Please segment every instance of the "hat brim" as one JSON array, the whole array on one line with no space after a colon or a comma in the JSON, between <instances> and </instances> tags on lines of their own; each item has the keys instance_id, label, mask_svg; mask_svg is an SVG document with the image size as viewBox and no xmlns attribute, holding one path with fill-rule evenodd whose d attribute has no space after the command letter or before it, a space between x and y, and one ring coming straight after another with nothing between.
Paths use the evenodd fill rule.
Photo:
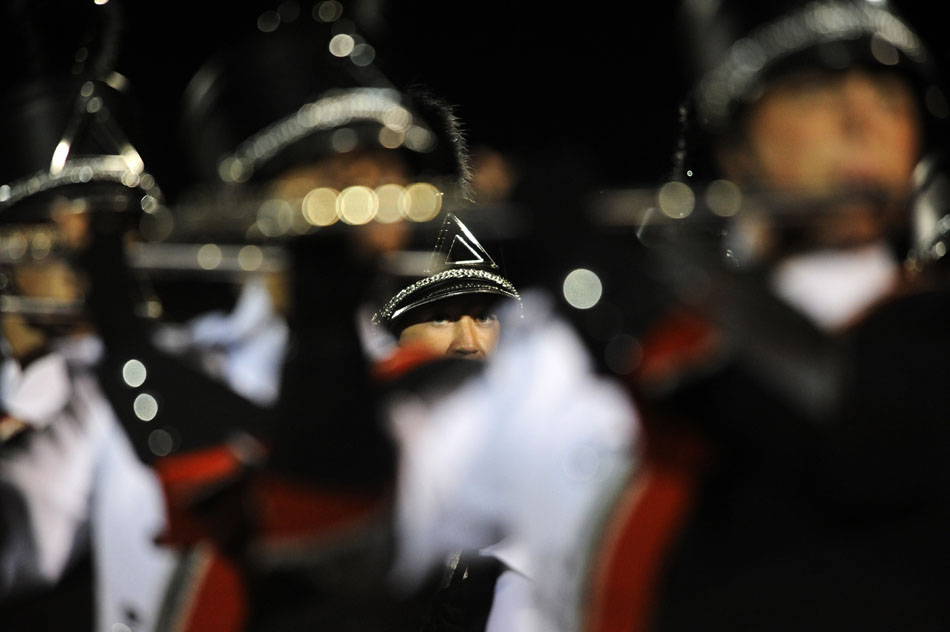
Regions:
<instances>
[{"instance_id":1,"label":"hat brim","mask_svg":"<svg viewBox=\"0 0 950 632\"><path fill-rule=\"evenodd\" d=\"M451 269L423 278L396 294L374 317L374 322L392 329L405 319L411 312L423 306L452 297L477 294L482 295L492 295L501 298L520 300L520 295L512 284L499 275L476 269Z\"/></svg>"}]
</instances>

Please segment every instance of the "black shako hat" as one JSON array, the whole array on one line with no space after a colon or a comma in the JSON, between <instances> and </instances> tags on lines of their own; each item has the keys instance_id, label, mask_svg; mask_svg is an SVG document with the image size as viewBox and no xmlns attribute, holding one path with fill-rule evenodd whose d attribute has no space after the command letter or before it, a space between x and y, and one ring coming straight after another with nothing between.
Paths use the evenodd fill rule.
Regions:
<instances>
[{"instance_id":1,"label":"black shako hat","mask_svg":"<svg viewBox=\"0 0 950 632\"><path fill-rule=\"evenodd\" d=\"M376 63L376 51L346 15L340 2L286 3L241 23L191 78L184 92L181 132L199 182L233 184L264 181L292 167L324 157L364 148L398 150L404 155L419 180L440 180L440 189L459 187L463 195L469 179L466 145L452 109L423 89L397 89Z\"/></svg>"},{"instance_id":2,"label":"black shako hat","mask_svg":"<svg viewBox=\"0 0 950 632\"><path fill-rule=\"evenodd\" d=\"M4 8L3 65L8 82L0 102L0 222L41 220L51 196L88 199L92 210L127 212L134 216L159 206L162 194L131 140L135 130L131 89L128 80L114 69L122 23L119 3L57 3L40 0L33 2L12 2Z\"/></svg>"},{"instance_id":3,"label":"black shako hat","mask_svg":"<svg viewBox=\"0 0 950 632\"><path fill-rule=\"evenodd\" d=\"M699 117L706 126L715 127L723 125L735 107L743 100L755 95L762 81L785 68L812 64L832 68L844 68L861 64L895 68L913 77L924 91L939 81L937 61L916 28L888 2L865 0L778 0L768 3L758 3L747 0L687 0L682 6L678 23L685 48L687 80L694 90L694 98Z\"/></svg>"},{"instance_id":4,"label":"black shako hat","mask_svg":"<svg viewBox=\"0 0 950 632\"><path fill-rule=\"evenodd\" d=\"M457 296L475 294L493 295L502 299L514 299L520 303L520 295L512 283L499 273L500 268L463 222L454 213L448 213L445 218L423 277L399 291L372 317L374 323L385 327L393 333L398 333L407 315L417 308L444 299Z\"/></svg>"},{"instance_id":5,"label":"black shako hat","mask_svg":"<svg viewBox=\"0 0 950 632\"><path fill-rule=\"evenodd\" d=\"M892 3L885 0L780 0L764 3L753 0L683 0L676 22L681 47L683 79L689 91L682 108L683 128L674 160L674 178L681 179L690 170L701 180L716 177L710 161L708 136L728 131L745 104L756 98L767 81L789 70L812 66L838 70L858 66L891 70L905 75L920 102L924 125L925 154L933 147L943 150L948 112L946 75L919 28Z\"/></svg>"},{"instance_id":6,"label":"black shako hat","mask_svg":"<svg viewBox=\"0 0 950 632\"><path fill-rule=\"evenodd\" d=\"M759 97L769 81L796 69L821 68L833 71L857 68L895 72L903 77L917 98L921 115L921 159L913 175L913 197L906 234L900 230L891 236L898 251L907 255L916 269L943 257L950 239L946 217L948 185L946 171L950 108L946 59L926 18L932 9L921 4L888 0L777 0L765 3L754 0L683 0L677 18L683 77L688 89L680 108L681 128L673 154L671 179L701 185L720 177L713 150L720 139L734 132L745 107Z\"/></svg>"}]
</instances>

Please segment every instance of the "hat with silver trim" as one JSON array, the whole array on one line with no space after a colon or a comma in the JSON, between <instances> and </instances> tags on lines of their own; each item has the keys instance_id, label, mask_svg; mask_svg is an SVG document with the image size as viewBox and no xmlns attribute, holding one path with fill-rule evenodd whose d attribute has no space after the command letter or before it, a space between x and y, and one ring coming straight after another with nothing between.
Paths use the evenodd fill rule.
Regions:
<instances>
[{"instance_id":1,"label":"hat with silver trim","mask_svg":"<svg viewBox=\"0 0 950 632\"><path fill-rule=\"evenodd\" d=\"M907 224L890 227L888 236L901 256L907 256L910 267L919 268L943 256L950 241L948 214L947 146L950 112L946 54L936 48L939 42L926 18L930 7L900 0L778 0L766 3L749 0L681 0L677 22L685 96L680 106L680 128L672 158L671 180L702 186L721 178L715 148L741 130L742 114L761 94L770 81L796 70L815 69L838 71L854 68L900 74L918 101L921 124L921 156L913 177ZM714 218L710 235L720 235L719 219Z\"/></svg>"},{"instance_id":2,"label":"hat with silver trim","mask_svg":"<svg viewBox=\"0 0 950 632\"><path fill-rule=\"evenodd\" d=\"M316 2L284 2L241 23L190 79L183 96L182 134L199 182L233 184L264 181L288 169L327 156L367 148L402 151L418 180L440 180L443 190L457 187L464 193L469 177L466 146L452 109L423 90L398 89L377 64L376 52L344 10L343 4L334 0Z\"/></svg>"},{"instance_id":3,"label":"hat with silver trim","mask_svg":"<svg viewBox=\"0 0 950 632\"><path fill-rule=\"evenodd\" d=\"M410 312L420 307L448 298L465 295L480 294L503 300L508 299L522 301L514 285L499 273L500 268L464 223L452 212L445 217L423 277L397 292L373 317L373 322L394 333L398 333Z\"/></svg>"},{"instance_id":4,"label":"hat with silver trim","mask_svg":"<svg viewBox=\"0 0 950 632\"><path fill-rule=\"evenodd\" d=\"M0 107L3 115L0 128L0 220L7 223L41 218L47 201L54 195L88 200L90 208L99 211L141 211L160 204L162 194L130 139L132 124L130 82L114 68L121 24L120 3L52 3L39 1L12 3L6 7L4 46L22 54L4 57L13 62L7 69L8 82ZM21 56L27 50L28 63Z\"/></svg>"},{"instance_id":5,"label":"hat with silver trim","mask_svg":"<svg viewBox=\"0 0 950 632\"><path fill-rule=\"evenodd\" d=\"M948 112L945 75L922 33L894 3L886 0L780 0L764 3L747 0L683 0L676 24L682 48L683 77L688 93L682 109L682 132L674 159L674 179L716 177L706 135L717 135L729 130L744 105L757 97L768 80L792 69L810 66L839 70L856 66L892 70L903 74L909 81L920 101L925 127L924 141L942 148Z\"/></svg>"},{"instance_id":6,"label":"hat with silver trim","mask_svg":"<svg viewBox=\"0 0 950 632\"><path fill-rule=\"evenodd\" d=\"M153 213L164 211L163 195L131 139L135 130L135 111L129 81L115 69L123 23L120 2L97 4L90 2L64 4L47 0L5 3L2 8L0 53L7 82L0 103L0 234L0 311L19 314L41 321L69 322L86 317L86 284L80 284L77 299L27 296L14 280L13 270L22 265L57 259L78 265L79 250L86 250L86 245L79 246L52 222L62 214L84 214L100 239L117 239L147 224Z\"/></svg>"}]
</instances>

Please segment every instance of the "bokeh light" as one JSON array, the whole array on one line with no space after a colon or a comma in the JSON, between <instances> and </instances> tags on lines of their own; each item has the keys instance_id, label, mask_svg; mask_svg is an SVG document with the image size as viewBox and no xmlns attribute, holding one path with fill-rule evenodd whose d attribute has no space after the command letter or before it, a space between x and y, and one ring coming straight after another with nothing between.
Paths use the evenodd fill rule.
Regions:
<instances>
[{"instance_id":1,"label":"bokeh light","mask_svg":"<svg viewBox=\"0 0 950 632\"><path fill-rule=\"evenodd\" d=\"M345 189L338 196L336 202L337 213L342 221L349 224L360 225L365 224L373 220L378 210L378 200L374 190L364 186L353 186Z\"/></svg>"},{"instance_id":2,"label":"bokeh light","mask_svg":"<svg viewBox=\"0 0 950 632\"><path fill-rule=\"evenodd\" d=\"M383 127L378 134L378 138L381 145L389 149L394 149L402 145L405 139L405 134L400 131L392 129L388 127Z\"/></svg>"},{"instance_id":3,"label":"bokeh light","mask_svg":"<svg viewBox=\"0 0 950 632\"><path fill-rule=\"evenodd\" d=\"M219 266L223 258L221 250L216 244L210 243L201 246L197 252L196 257L198 265L205 270L213 270Z\"/></svg>"},{"instance_id":4,"label":"bokeh light","mask_svg":"<svg viewBox=\"0 0 950 632\"><path fill-rule=\"evenodd\" d=\"M258 210L256 224L261 233L268 237L277 237L285 235L290 231L294 223L295 210L288 201L276 197L263 202Z\"/></svg>"},{"instance_id":5,"label":"bokeh light","mask_svg":"<svg viewBox=\"0 0 950 632\"><path fill-rule=\"evenodd\" d=\"M405 213L406 217L412 221L419 222L429 221L437 216L442 206L442 194L434 185L427 183L414 183L407 187L405 200L406 204Z\"/></svg>"},{"instance_id":6,"label":"bokeh light","mask_svg":"<svg viewBox=\"0 0 950 632\"><path fill-rule=\"evenodd\" d=\"M359 141L358 137L355 131L349 128L342 128L333 132L331 139L331 144L334 150L341 153L345 153L355 149Z\"/></svg>"},{"instance_id":7,"label":"bokeh light","mask_svg":"<svg viewBox=\"0 0 950 632\"><path fill-rule=\"evenodd\" d=\"M714 180L708 187L705 193L705 199L707 207L715 214L724 217L729 217L735 215L740 209L742 202L742 195L739 187L732 182L727 180Z\"/></svg>"},{"instance_id":8,"label":"bokeh light","mask_svg":"<svg viewBox=\"0 0 950 632\"><path fill-rule=\"evenodd\" d=\"M378 209L376 215L376 221L383 223L392 223L403 219L405 212L406 205L405 198L407 194L405 188L396 184L387 184L376 188L376 194L378 202Z\"/></svg>"},{"instance_id":9,"label":"bokeh light","mask_svg":"<svg viewBox=\"0 0 950 632\"><path fill-rule=\"evenodd\" d=\"M342 4L336 0L327 0L315 6L312 13L312 17L316 20L323 22L333 22L337 20L342 16L343 10Z\"/></svg>"},{"instance_id":10,"label":"bokeh light","mask_svg":"<svg viewBox=\"0 0 950 632\"><path fill-rule=\"evenodd\" d=\"M375 49L370 45L366 43L360 43L355 46L350 56L351 61L356 65L362 67L370 65L375 60Z\"/></svg>"},{"instance_id":11,"label":"bokeh light","mask_svg":"<svg viewBox=\"0 0 950 632\"><path fill-rule=\"evenodd\" d=\"M274 10L269 10L262 13L257 20L257 26L260 31L267 33L273 32L279 27L281 19L279 13Z\"/></svg>"},{"instance_id":12,"label":"bokeh light","mask_svg":"<svg viewBox=\"0 0 950 632\"><path fill-rule=\"evenodd\" d=\"M254 245L246 245L239 250L237 258L239 266L242 270L250 272L259 269L263 261L264 257L263 252L260 248Z\"/></svg>"},{"instance_id":13,"label":"bokeh light","mask_svg":"<svg viewBox=\"0 0 950 632\"><path fill-rule=\"evenodd\" d=\"M152 395L145 393L141 393L133 400L133 410L135 414L140 420L148 422L154 419L158 412L158 402Z\"/></svg>"},{"instance_id":14,"label":"bokeh light","mask_svg":"<svg viewBox=\"0 0 950 632\"><path fill-rule=\"evenodd\" d=\"M148 435L148 445L151 452L157 456L166 456L172 452L174 445L174 438L167 430L161 429L155 429Z\"/></svg>"},{"instance_id":15,"label":"bokeh light","mask_svg":"<svg viewBox=\"0 0 950 632\"><path fill-rule=\"evenodd\" d=\"M145 382L147 375L147 371L145 365L140 361L136 359L130 359L123 365L122 372L122 376L125 383L131 387L139 387Z\"/></svg>"},{"instance_id":16,"label":"bokeh light","mask_svg":"<svg viewBox=\"0 0 950 632\"><path fill-rule=\"evenodd\" d=\"M589 309L598 303L602 296L603 290L603 285L597 274L588 269L579 268L570 272L565 278L562 289L563 295L568 304L577 309Z\"/></svg>"},{"instance_id":17,"label":"bokeh light","mask_svg":"<svg viewBox=\"0 0 950 632\"><path fill-rule=\"evenodd\" d=\"M309 191L305 196L302 202L302 208L304 216L308 222L315 226L328 226L334 223L339 219L336 208L336 204L338 193L335 189L325 187L321 187Z\"/></svg>"},{"instance_id":18,"label":"bokeh light","mask_svg":"<svg viewBox=\"0 0 950 632\"><path fill-rule=\"evenodd\" d=\"M685 183L673 181L674 182L668 182L661 187L658 193L658 204L662 212L670 218L679 219L685 218L691 214L695 205L695 196L691 188Z\"/></svg>"},{"instance_id":19,"label":"bokeh light","mask_svg":"<svg viewBox=\"0 0 950 632\"><path fill-rule=\"evenodd\" d=\"M344 33L340 33L331 38L329 45L329 49L332 55L339 57L345 57L351 54L355 47L355 41L351 35Z\"/></svg>"}]
</instances>

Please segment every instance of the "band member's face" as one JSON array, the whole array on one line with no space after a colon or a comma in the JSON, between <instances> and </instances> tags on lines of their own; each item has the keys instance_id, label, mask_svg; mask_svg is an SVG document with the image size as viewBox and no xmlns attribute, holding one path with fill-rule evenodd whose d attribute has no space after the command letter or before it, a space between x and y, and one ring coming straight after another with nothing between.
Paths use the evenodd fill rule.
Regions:
<instances>
[{"instance_id":1,"label":"band member's face","mask_svg":"<svg viewBox=\"0 0 950 632\"><path fill-rule=\"evenodd\" d=\"M447 299L415 309L410 324L403 329L399 337L399 345L416 345L437 354L476 359L484 359L494 351L500 334L500 323L493 309L492 302L476 296L461 296Z\"/></svg>"},{"instance_id":2,"label":"band member's face","mask_svg":"<svg viewBox=\"0 0 950 632\"><path fill-rule=\"evenodd\" d=\"M81 274L62 254L84 247L88 239L89 227L88 214L71 212L68 203L63 202L51 211L52 220L45 224L39 224L32 228L21 229L16 238L29 242L29 251L14 268L13 278L15 290L28 297L60 301L74 301L80 299L85 291L86 283Z\"/></svg>"},{"instance_id":3,"label":"band member's face","mask_svg":"<svg viewBox=\"0 0 950 632\"><path fill-rule=\"evenodd\" d=\"M68 258L69 253L86 245L89 231L87 213L75 212L75 207L66 201L56 201L50 209L50 222L18 226L6 226L0 230L0 240L6 253L12 250L22 253L13 263L7 262L4 278L4 290L15 300L35 300L42 304L48 304L53 311L48 312L20 311L15 307L0 316L0 328L15 357L23 357L46 345L51 336L63 335L88 329L88 324L79 312L68 311L80 304L89 286L86 277ZM57 307L66 311L55 311Z\"/></svg>"},{"instance_id":4,"label":"band member's face","mask_svg":"<svg viewBox=\"0 0 950 632\"><path fill-rule=\"evenodd\" d=\"M920 117L914 96L906 82L895 74L854 69L842 73L815 69L794 72L769 83L761 96L748 110L745 129L740 142L722 151L719 158L727 177L741 183L786 192L820 195L856 189L875 192L898 200L906 198L921 149ZM872 214L855 212L835 228L829 223L827 230L857 231L856 238L879 229L870 218Z\"/></svg>"}]
</instances>

